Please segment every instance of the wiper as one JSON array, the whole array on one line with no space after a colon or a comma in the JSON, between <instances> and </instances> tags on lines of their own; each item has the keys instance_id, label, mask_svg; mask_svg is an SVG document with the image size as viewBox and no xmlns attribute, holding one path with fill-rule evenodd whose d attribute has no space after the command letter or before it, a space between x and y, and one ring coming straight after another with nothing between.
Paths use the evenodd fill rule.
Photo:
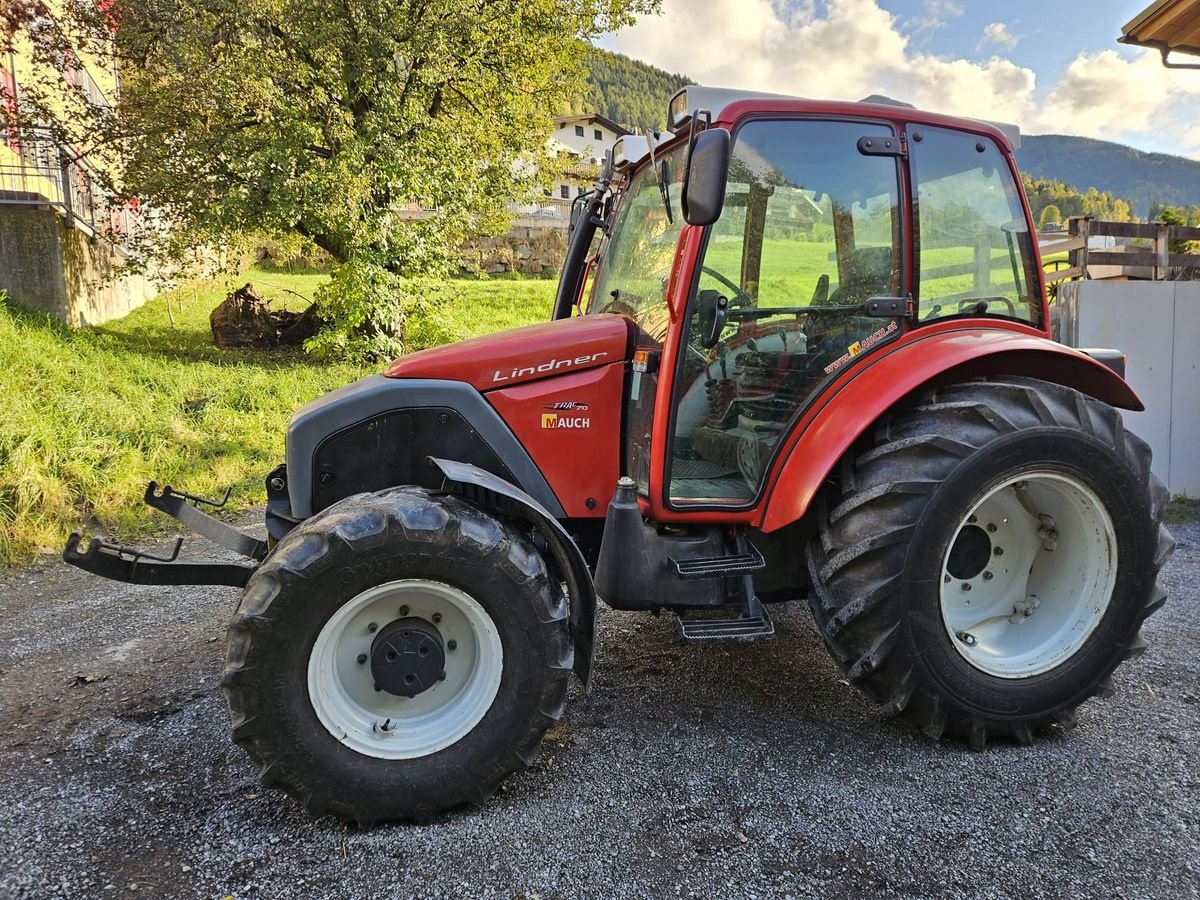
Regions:
<instances>
[{"instance_id":1,"label":"wiper","mask_svg":"<svg viewBox=\"0 0 1200 900\"><path fill-rule=\"evenodd\" d=\"M655 147L659 133L655 131L648 131L646 135L652 169L657 167L658 173L658 186L668 223L673 225L673 217L669 189L669 168L665 159L661 167L657 166Z\"/></svg>"}]
</instances>

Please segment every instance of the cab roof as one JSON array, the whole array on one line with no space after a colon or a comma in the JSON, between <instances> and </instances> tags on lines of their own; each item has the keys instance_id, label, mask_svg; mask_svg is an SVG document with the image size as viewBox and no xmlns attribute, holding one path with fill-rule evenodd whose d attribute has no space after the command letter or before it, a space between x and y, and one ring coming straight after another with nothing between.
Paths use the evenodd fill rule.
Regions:
<instances>
[{"instance_id":1,"label":"cab roof","mask_svg":"<svg viewBox=\"0 0 1200 900\"><path fill-rule=\"evenodd\" d=\"M797 114L869 117L977 132L987 134L1011 151L1020 149L1021 135L1018 125L963 117L955 117L916 109L905 104L880 102L853 102L818 100L771 93L693 85L687 85L674 95L669 105L668 126L676 132L688 123L692 112L698 109L710 111L713 122L728 126L743 116L751 114Z\"/></svg>"}]
</instances>

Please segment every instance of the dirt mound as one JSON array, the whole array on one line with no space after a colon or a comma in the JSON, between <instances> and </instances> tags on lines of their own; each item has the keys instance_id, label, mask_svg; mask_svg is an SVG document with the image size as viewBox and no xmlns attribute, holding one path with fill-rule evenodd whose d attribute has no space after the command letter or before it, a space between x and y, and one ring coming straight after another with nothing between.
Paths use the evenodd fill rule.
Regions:
<instances>
[{"instance_id":1,"label":"dirt mound","mask_svg":"<svg viewBox=\"0 0 1200 900\"><path fill-rule=\"evenodd\" d=\"M251 283L233 291L209 316L215 345L225 349L253 348L262 349L299 345L316 334L323 323L314 303L302 312L284 310L272 310L268 301L256 295Z\"/></svg>"}]
</instances>

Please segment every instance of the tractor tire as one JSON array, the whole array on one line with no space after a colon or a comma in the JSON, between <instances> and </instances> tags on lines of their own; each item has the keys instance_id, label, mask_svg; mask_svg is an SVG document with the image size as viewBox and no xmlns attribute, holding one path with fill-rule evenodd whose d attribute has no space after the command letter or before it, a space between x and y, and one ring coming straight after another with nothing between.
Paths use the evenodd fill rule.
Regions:
<instances>
[{"instance_id":1,"label":"tractor tire","mask_svg":"<svg viewBox=\"0 0 1200 900\"><path fill-rule=\"evenodd\" d=\"M380 820L424 820L458 805L483 803L509 774L534 763L544 732L563 715L573 660L568 599L527 536L465 501L413 486L347 497L288 533L249 581L228 631L227 660L222 686L231 712L233 738L257 762L264 785L280 787L300 801L311 816L331 813L366 828Z\"/></svg>"},{"instance_id":2,"label":"tractor tire","mask_svg":"<svg viewBox=\"0 0 1200 900\"><path fill-rule=\"evenodd\" d=\"M1157 575L1175 546L1162 522L1168 491L1150 472L1151 448L1126 430L1116 409L1071 389L1035 379L1012 378L965 382L927 391L911 405L886 417L874 432L874 445L848 454L822 500L819 536L808 544L808 562L815 590L809 602L826 645L852 682L894 714L917 725L935 740L945 735L961 738L981 750L993 735L1028 744L1039 729L1074 726L1076 708L1093 695L1110 696L1116 666L1145 650L1139 627L1167 598Z\"/></svg>"}]
</instances>

